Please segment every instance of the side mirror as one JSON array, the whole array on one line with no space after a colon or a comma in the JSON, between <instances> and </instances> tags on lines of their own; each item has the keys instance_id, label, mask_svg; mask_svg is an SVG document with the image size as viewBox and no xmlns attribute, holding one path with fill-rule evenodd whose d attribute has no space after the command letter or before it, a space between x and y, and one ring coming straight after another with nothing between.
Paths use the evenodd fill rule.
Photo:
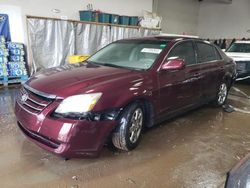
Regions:
<instances>
[{"instance_id":1,"label":"side mirror","mask_svg":"<svg viewBox=\"0 0 250 188\"><path fill-rule=\"evenodd\" d=\"M166 60L163 64L161 68L161 70L179 70L184 69L186 64L184 60L180 59L171 59Z\"/></svg>"}]
</instances>

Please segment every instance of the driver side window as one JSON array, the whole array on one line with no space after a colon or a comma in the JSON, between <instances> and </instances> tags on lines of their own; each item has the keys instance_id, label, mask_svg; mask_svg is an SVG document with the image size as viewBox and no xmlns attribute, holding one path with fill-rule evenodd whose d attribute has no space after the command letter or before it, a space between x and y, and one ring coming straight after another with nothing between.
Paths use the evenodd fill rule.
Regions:
<instances>
[{"instance_id":1,"label":"driver side window","mask_svg":"<svg viewBox=\"0 0 250 188\"><path fill-rule=\"evenodd\" d=\"M186 41L188 42L183 42L174 47L170 52L168 56L168 59L183 59L186 63L186 65L189 65L196 64L195 54L193 44L191 41Z\"/></svg>"}]
</instances>

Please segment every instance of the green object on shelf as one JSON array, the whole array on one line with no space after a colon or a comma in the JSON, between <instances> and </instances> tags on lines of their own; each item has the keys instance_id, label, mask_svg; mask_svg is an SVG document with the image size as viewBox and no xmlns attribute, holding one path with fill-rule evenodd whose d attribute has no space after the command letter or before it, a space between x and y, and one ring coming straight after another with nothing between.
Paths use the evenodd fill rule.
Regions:
<instances>
[{"instance_id":1,"label":"green object on shelf","mask_svg":"<svg viewBox=\"0 0 250 188\"><path fill-rule=\"evenodd\" d=\"M111 14L110 17L110 23L113 24L119 24L119 15Z\"/></svg>"},{"instance_id":2,"label":"green object on shelf","mask_svg":"<svg viewBox=\"0 0 250 188\"><path fill-rule=\"evenodd\" d=\"M104 13L99 13L98 16L98 21L101 23L109 23L110 21L110 14Z\"/></svg>"},{"instance_id":3,"label":"green object on shelf","mask_svg":"<svg viewBox=\"0 0 250 188\"><path fill-rule=\"evenodd\" d=\"M129 17L127 16L119 16L119 25L129 25Z\"/></svg>"},{"instance_id":4,"label":"green object on shelf","mask_svg":"<svg viewBox=\"0 0 250 188\"><path fill-rule=\"evenodd\" d=\"M97 13L93 11L79 11L80 16L80 20L82 21L95 22L97 21Z\"/></svg>"},{"instance_id":5,"label":"green object on shelf","mask_svg":"<svg viewBox=\"0 0 250 188\"><path fill-rule=\"evenodd\" d=\"M129 25L134 26L138 26L138 24L139 18L137 17L130 17L129 20Z\"/></svg>"},{"instance_id":6,"label":"green object on shelf","mask_svg":"<svg viewBox=\"0 0 250 188\"><path fill-rule=\"evenodd\" d=\"M166 46L166 44L161 44L160 47L162 49L164 49Z\"/></svg>"}]
</instances>

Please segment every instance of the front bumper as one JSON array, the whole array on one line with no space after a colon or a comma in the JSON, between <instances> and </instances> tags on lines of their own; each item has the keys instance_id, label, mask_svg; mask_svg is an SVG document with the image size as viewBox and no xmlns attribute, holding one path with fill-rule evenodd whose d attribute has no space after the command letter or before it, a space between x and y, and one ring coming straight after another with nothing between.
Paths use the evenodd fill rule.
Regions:
<instances>
[{"instance_id":1,"label":"front bumper","mask_svg":"<svg viewBox=\"0 0 250 188\"><path fill-rule=\"evenodd\" d=\"M250 71L244 71L246 72L239 71L237 75L237 78L246 78L250 76Z\"/></svg>"},{"instance_id":2,"label":"front bumper","mask_svg":"<svg viewBox=\"0 0 250 188\"><path fill-rule=\"evenodd\" d=\"M88 156L98 156L104 144L106 139L117 124L118 122L114 120L95 121L87 120L76 120L61 118L52 117L50 113L58 106L58 103L56 102L51 103L48 107L38 114L34 114L29 112L25 110L19 102L16 102L15 108L15 112L18 124L23 133L32 141L44 149L63 157L68 158Z\"/></svg>"},{"instance_id":3,"label":"front bumper","mask_svg":"<svg viewBox=\"0 0 250 188\"><path fill-rule=\"evenodd\" d=\"M237 70L237 78L241 78L245 77L250 76L250 61L238 61L236 62Z\"/></svg>"}]
</instances>

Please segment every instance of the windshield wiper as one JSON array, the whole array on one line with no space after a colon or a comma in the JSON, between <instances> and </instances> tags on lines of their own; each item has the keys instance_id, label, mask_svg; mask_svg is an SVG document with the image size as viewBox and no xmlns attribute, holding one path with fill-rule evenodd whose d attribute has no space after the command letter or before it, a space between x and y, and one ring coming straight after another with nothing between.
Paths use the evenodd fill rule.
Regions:
<instances>
[{"instance_id":1,"label":"windshield wiper","mask_svg":"<svg viewBox=\"0 0 250 188\"><path fill-rule=\"evenodd\" d=\"M124 68L126 67L119 66L114 64L108 63L101 63L100 65L108 66L118 68Z\"/></svg>"},{"instance_id":2,"label":"windshield wiper","mask_svg":"<svg viewBox=\"0 0 250 188\"><path fill-rule=\"evenodd\" d=\"M107 66L112 67L126 69L132 70L136 70L141 71L145 69L143 69L131 67L121 66L110 63L99 63L91 61L87 61L87 63L97 65Z\"/></svg>"},{"instance_id":3,"label":"windshield wiper","mask_svg":"<svg viewBox=\"0 0 250 188\"><path fill-rule=\"evenodd\" d=\"M84 62L87 62L89 64L96 64L94 65L98 64L92 61L87 60Z\"/></svg>"},{"instance_id":4,"label":"windshield wiper","mask_svg":"<svg viewBox=\"0 0 250 188\"><path fill-rule=\"evenodd\" d=\"M101 64L101 65L113 67L117 68L121 68L125 69L134 70L140 71L144 70L144 69L133 67L121 66L113 64L108 63L105 63Z\"/></svg>"},{"instance_id":5,"label":"windshield wiper","mask_svg":"<svg viewBox=\"0 0 250 188\"><path fill-rule=\"evenodd\" d=\"M87 60L86 62L90 64L99 65L108 66L113 67L122 68L122 66L114 65L116 64L104 63L99 63Z\"/></svg>"}]
</instances>

